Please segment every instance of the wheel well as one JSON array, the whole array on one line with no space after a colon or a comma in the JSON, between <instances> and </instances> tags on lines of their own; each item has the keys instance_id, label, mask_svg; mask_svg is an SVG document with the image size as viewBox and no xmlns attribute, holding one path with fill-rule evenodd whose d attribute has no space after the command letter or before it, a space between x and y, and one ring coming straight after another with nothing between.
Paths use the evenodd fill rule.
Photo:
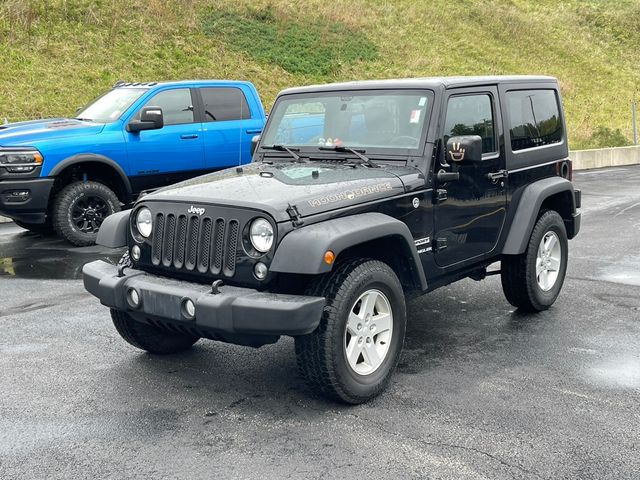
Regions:
<instances>
[{"instance_id":1,"label":"wheel well","mask_svg":"<svg viewBox=\"0 0 640 480\"><path fill-rule=\"evenodd\" d=\"M565 222L570 221L572 217L573 209L573 203L572 192L567 190L551 195L543 201L538 216L539 217L545 212L543 211L552 210L558 212Z\"/></svg>"},{"instance_id":2,"label":"wheel well","mask_svg":"<svg viewBox=\"0 0 640 480\"><path fill-rule=\"evenodd\" d=\"M129 194L126 186L119 173L112 167L104 163L87 161L70 165L57 174L51 194L51 199L68 184L78 181L95 181L105 185L114 191L120 201L124 204L130 203Z\"/></svg>"},{"instance_id":3,"label":"wheel well","mask_svg":"<svg viewBox=\"0 0 640 480\"><path fill-rule=\"evenodd\" d=\"M379 260L387 264L394 270L406 292L420 289L421 287L417 266L413 264L413 256L405 239L398 235L383 237L350 247L341 252L336 259L336 263L355 258L369 258Z\"/></svg>"}]
</instances>

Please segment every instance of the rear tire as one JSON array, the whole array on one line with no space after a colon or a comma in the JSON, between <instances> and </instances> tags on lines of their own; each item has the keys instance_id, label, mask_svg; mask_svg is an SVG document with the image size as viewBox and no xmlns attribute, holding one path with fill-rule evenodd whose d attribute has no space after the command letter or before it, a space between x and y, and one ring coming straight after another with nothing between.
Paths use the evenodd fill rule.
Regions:
<instances>
[{"instance_id":1,"label":"rear tire","mask_svg":"<svg viewBox=\"0 0 640 480\"><path fill-rule=\"evenodd\" d=\"M535 225L525 252L520 255L508 256L501 261L501 278L503 290L506 298L512 305L524 311L531 312L538 312L548 309L557 299L564 281L568 260L568 242L566 230L562 217L556 211L546 211L539 218Z\"/></svg>"},{"instance_id":2,"label":"rear tire","mask_svg":"<svg viewBox=\"0 0 640 480\"><path fill-rule=\"evenodd\" d=\"M121 210L121 204L115 193L109 188L101 183L93 181L82 181L69 184L60 191L55 199L53 210L53 224L57 233L71 243L77 246L86 246L95 244L99 228L106 217Z\"/></svg>"},{"instance_id":3,"label":"rear tire","mask_svg":"<svg viewBox=\"0 0 640 480\"><path fill-rule=\"evenodd\" d=\"M386 264L376 260L356 259L338 266L330 273L319 278L308 288L307 295L324 296L327 301L320 324L311 334L295 338L295 347L299 369L311 389L320 394L335 400L351 404L363 403L380 394L388 384L398 361L403 346L406 326L406 309L403 289L394 271Z\"/></svg>"}]
</instances>

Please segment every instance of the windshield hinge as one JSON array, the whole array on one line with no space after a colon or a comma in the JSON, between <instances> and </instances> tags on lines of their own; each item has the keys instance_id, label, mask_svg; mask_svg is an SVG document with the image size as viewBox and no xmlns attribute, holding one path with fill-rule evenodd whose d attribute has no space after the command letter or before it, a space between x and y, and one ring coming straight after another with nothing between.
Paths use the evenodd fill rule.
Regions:
<instances>
[{"instance_id":1,"label":"windshield hinge","mask_svg":"<svg viewBox=\"0 0 640 480\"><path fill-rule=\"evenodd\" d=\"M303 225L304 223L298 210L296 205L293 205L289 204L287 209L286 210L287 213L290 217L292 221L294 227L297 227Z\"/></svg>"}]
</instances>

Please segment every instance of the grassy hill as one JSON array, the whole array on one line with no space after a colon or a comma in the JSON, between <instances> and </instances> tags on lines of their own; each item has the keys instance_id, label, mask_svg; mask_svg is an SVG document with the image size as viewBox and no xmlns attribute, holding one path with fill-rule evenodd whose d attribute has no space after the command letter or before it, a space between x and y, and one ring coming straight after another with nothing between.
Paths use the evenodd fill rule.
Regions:
<instances>
[{"instance_id":1,"label":"grassy hill","mask_svg":"<svg viewBox=\"0 0 640 480\"><path fill-rule=\"evenodd\" d=\"M139 81L194 78L228 78L252 80L269 107L279 89L294 85L354 79L442 75L498 74L549 74L561 79L572 149L627 143L631 137L631 101L640 96L640 2L636 0L571 0L560 2L553 0L379 0L222 0L212 1L194 0L0 0L0 117L12 120L69 114L118 80Z\"/></svg>"}]
</instances>

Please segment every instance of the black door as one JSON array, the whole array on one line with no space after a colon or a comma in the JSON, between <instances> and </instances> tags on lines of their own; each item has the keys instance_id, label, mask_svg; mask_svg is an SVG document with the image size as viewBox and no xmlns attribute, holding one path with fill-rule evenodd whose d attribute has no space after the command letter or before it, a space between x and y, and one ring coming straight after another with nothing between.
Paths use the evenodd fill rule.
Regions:
<instances>
[{"instance_id":1,"label":"black door","mask_svg":"<svg viewBox=\"0 0 640 480\"><path fill-rule=\"evenodd\" d=\"M482 162L453 162L443 154L436 168L459 173L459 180L446 183L436 186L440 191L434 215L435 262L442 268L473 259L480 260L491 253L495 248L503 226L506 209L506 196L505 179L498 176L505 167L504 149L500 149L499 140L502 136L498 95L495 86L451 91L445 99L446 118L443 130L443 146L450 137L462 135L479 135L482 139Z\"/></svg>"}]
</instances>

